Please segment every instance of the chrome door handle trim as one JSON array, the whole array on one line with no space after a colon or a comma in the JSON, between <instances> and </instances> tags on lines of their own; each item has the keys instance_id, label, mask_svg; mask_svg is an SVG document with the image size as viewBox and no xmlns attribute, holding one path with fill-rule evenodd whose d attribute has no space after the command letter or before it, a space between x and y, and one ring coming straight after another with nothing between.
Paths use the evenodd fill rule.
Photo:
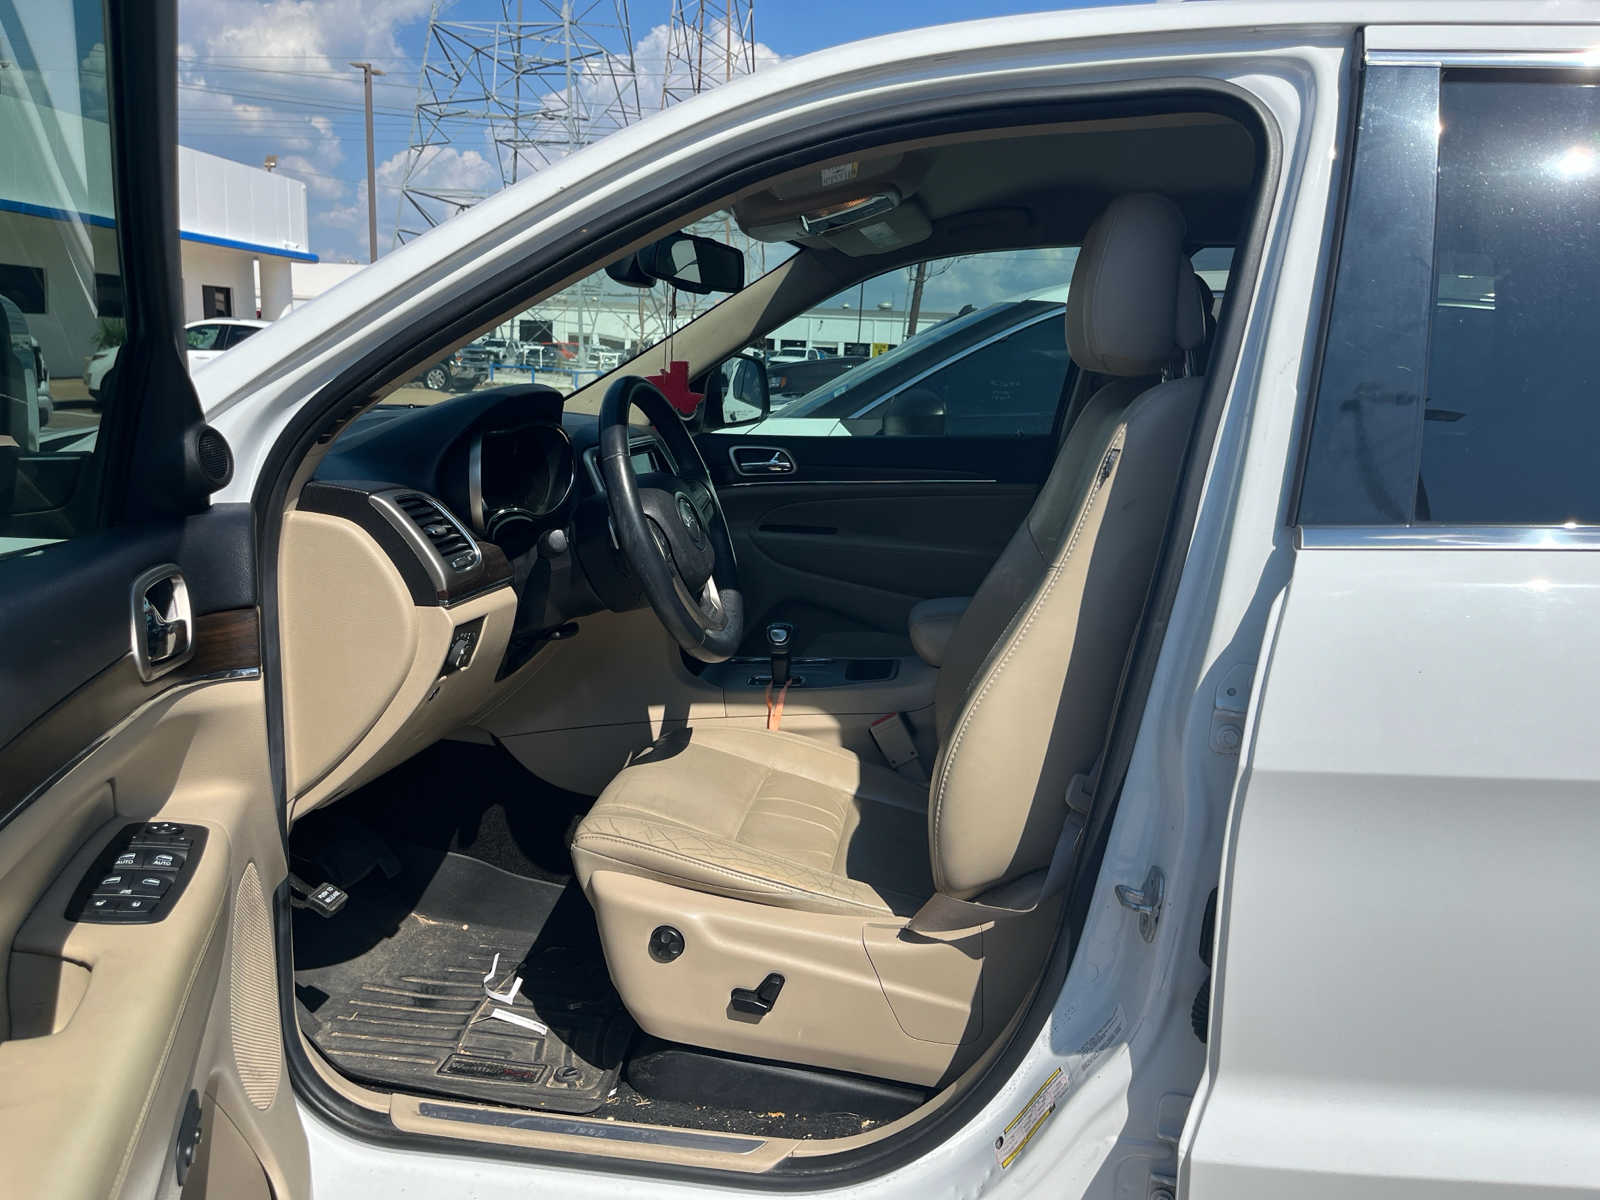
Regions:
<instances>
[{"instance_id":1,"label":"chrome door handle trim","mask_svg":"<svg viewBox=\"0 0 1600 1200\"><path fill-rule=\"evenodd\" d=\"M780 447L741 445L729 448L730 461L736 473L743 476L760 476L793 475L797 469L795 459L789 451Z\"/></svg>"},{"instance_id":2,"label":"chrome door handle trim","mask_svg":"<svg viewBox=\"0 0 1600 1200\"><path fill-rule=\"evenodd\" d=\"M130 603L132 653L141 678L149 682L181 666L192 657L194 648L194 621L188 590L180 566L168 563L148 569L136 578L131 588Z\"/></svg>"}]
</instances>

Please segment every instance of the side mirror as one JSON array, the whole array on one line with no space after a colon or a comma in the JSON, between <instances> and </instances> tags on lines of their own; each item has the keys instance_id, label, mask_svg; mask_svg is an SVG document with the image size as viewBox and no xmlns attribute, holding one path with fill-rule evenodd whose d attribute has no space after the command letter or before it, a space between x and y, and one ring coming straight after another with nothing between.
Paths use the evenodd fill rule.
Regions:
<instances>
[{"instance_id":1,"label":"side mirror","mask_svg":"<svg viewBox=\"0 0 1600 1200\"><path fill-rule=\"evenodd\" d=\"M705 403L706 427L711 430L754 424L770 414L770 395L765 364L753 354L744 353L728 359L708 375L705 381L706 399Z\"/></svg>"},{"instance_id":2,"label":"side mirror","mask_svg":"<svg viewBox=\"0 0 1600 1200\"><path fill-rule=\"evenodd\" d=\"M679 233L669 235L641 249L636 256L638 270L651 278L663 281L681 290L697 294L739 291L744 285L744 256L739 250L709 238ZM615 273L613 278L626 283Z\"/></svg>"},{"instance_id":3,"label":"side mirror","mask_svg":"<svg viewBox=\"0 0 1600 1200\"><path fill-rule=\"evenodd\" d=\"M944 396L928 387L911 387L892 396L886 403L882 416L882 434L902 436L943 436L946 431L946 406Z\"/></svg>"}]
</instances>

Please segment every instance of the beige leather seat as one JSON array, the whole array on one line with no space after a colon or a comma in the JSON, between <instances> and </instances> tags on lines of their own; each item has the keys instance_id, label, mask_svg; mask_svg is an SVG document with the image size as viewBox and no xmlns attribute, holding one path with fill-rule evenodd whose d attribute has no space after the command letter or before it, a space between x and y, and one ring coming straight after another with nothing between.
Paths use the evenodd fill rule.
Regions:
<instances>
[{"instance_id":1,"label":"beige leather seat","mask_svg":"<svg viewBox=\"0 0 1600 1200\"><path fill-rule=\"evenodd\" d=\"M1075 267L1066 318L1068 348L1081 368L1110 378L1076 418L1036 502L941 647L936 701L940 750L928 786L801 736L752 730L687 730L667 736L615 777L575 832L572 850L578 876L596 911L609 968L628 1009L647 1032L681 1042L934 1085L964 1068L1007 1022L1035 980L1058 924L1059 896L1046 894L1051 865L1074 848L1067 799L1073 777L1093 769L1158 550L1203 384L1196 377L1146 385L1181 364L1204 335L1203 312L1184 249L1184 220L1170 199L1148 194L1118 198L1093 224ZM748 998L772 974L783 978L769 1011Z\"/></svg>"}]
</instances>

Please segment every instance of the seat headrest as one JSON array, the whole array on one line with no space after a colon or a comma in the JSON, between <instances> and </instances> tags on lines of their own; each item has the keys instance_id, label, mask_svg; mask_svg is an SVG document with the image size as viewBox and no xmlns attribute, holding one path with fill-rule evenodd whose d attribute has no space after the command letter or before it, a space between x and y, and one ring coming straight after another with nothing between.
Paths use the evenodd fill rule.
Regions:
<instances>
[{"instance_id":1,"label":"seat headrest","mask_svg":"<svg viewBox=\"0 0 1600 1200\"><path fill-rule=\"evenodd\" d=\"M1204 310L1192 266L1183 251L1187 224L1176 203L1161 194L1143 193L1122 196L1113 201L1093 223L1075 264L1066 310L1067 347L1075 363L1096 374L1131 377L1152 376L1181 362L1183 352L1198 346L1204 337Z\"/></svg>"}]
</instances>

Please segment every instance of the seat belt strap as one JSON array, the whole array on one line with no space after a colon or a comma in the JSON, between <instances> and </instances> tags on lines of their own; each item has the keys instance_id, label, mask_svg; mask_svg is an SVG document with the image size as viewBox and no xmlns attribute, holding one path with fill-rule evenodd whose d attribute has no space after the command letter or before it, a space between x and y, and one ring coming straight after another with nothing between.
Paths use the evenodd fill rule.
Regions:
<instances>
[{"instance_id":1,"label":"seat belt strap","mask_svg":"<svg viewBox=\"0 0 1600 1200\"><path fill-rule=\"evenodd\" d=\"M1070 782L1067 791L1067 809L1058 838L1043 876L1030 902L1018 905L990 904L975 900L962 900L939 893L931 897L911 919L908 928L913 932L936 939L947 938L959 939L989 925L1033 913L1064 891L1071 879L1080 843L1090 815L1093 797L1091 777L1077 773Z\"/></svg>"},{"instance_id":2,"label":"seat belt strap","mask_svg":"<svg viewBox=\"0 0 1600 1200\"><path fill-rule=\"evenodd\" d=\"M887 765L905 777L925 782L927 778L921 764L919 755L904 713L894 712L878 718L869 724L868 731Z\"/></svg>"}]
</instances>

